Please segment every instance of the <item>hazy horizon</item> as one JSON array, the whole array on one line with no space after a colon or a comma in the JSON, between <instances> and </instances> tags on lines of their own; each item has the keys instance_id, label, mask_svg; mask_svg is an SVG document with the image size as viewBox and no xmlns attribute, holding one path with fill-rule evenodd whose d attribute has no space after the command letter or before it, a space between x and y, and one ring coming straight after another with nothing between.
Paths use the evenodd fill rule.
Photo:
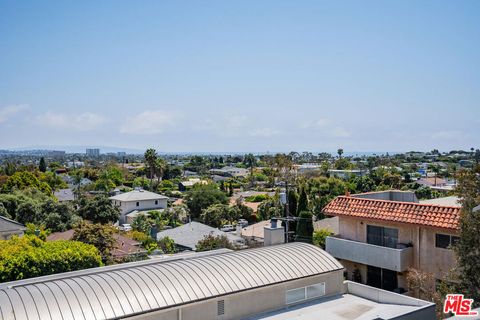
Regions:
<instances>
[{"instance_id":1,"label":"hazy horizon","mask_svg":"<svg viewBox=\"0 0 480 320\"><path fill-rule=\"evenodd\" d=\"M137 2L91 1L67 3L60 2L10 1L0 2L0 148L9 149L30 146L102 145L141 150L153 146L160 152L212 152L264 150L272 152L292 150L323 150L333 152L339 148L356 152L387 150L391 152L468 149L480 146L480 36L479 1L444 2L430 1L364 1L322 2L316 1L170 2L148 1Z\"/></svg>"}]
</instances>

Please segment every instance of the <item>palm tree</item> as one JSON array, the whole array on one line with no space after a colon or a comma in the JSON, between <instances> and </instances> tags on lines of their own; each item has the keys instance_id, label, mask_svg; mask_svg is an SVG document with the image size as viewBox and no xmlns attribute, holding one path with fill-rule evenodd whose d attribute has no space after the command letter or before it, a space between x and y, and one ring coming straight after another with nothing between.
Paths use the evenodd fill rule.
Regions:
<instances>
[{"instance_id":1,"label":"palm tree","mask_svg":"<svg viewBox=\"0 0 480 320\"><path fill-rule=\"evenodd\" d=\"M166 164L165 160L161 158L157 158L155 162L155 174L157 177L157 186L160 182L160 180L163 176L163 174L166 168Z\"/></svg>"},{"instance_id":2,"label":"palm tree","mask_svg":"<svg viewBox=\"0 0 480 320\"><path fill-rule=\"evenodd\" d=\"M253 167L254 169L255 164L255 160L256 160L254 155L250 153L251 154L246 155L245 158L246 165L250 168L250 178L251 186L255 185L254 184Z\"/></svg>"},{"instance_id":3,"label":"palm tree","mask_svg":"<svg viewBox=\"0 0 480 320\"><path fill-rule=\"evenodd\" d=\"M150 190L152 190L153 182L153 177L155 173L155 167L157 158L157 154L155 149L151 148L148 148L144 154L145 162L147 167L148 167L150 174Z\"/></svg>"},{"instance_id":4,"label":"palm tree","mask_svg":"<svg viewBox=\"0 0 480 320\"><path fill-rule=\"evenodd\" d=\"M337 151L339 158L343 158L342 157L343 152L344 152L342 148L339 148Z\"/></svg>"},{"instance_id":5,"label":"palm tree","mask_svg":"<svg viewBox=\"0 0 480 320\"><path fill-rule=\"evenodd\" d=\"M430 167L434 174L434 186L437 186L437 176L440 171L440 169L438 165L431 165Z\"/></svg>"}]
</instances>

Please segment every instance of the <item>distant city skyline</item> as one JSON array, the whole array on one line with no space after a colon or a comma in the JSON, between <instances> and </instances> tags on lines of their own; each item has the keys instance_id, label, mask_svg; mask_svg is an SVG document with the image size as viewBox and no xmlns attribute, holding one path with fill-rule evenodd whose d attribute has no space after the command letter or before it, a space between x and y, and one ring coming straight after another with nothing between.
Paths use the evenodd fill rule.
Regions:
<instances>
[{"instance_id":1,"label":"distant city skyline","mask_svg":"<svg viewBox=\"0 0 480 320\"><path fill-rule=\"evenodd\" d=\"M480 1L439 2L435 1L361 1L326 1L161 2L157 1L121 2L111 0L99 2L63 3L43 1L1 1L0 10L0 149L34 148L38 146L104 146L141 150L154 146L159 152L221 152L334 151L340 148L350 152L393 152L470 149L480 147L480 38Z\"/></svg>"}]
</instances>

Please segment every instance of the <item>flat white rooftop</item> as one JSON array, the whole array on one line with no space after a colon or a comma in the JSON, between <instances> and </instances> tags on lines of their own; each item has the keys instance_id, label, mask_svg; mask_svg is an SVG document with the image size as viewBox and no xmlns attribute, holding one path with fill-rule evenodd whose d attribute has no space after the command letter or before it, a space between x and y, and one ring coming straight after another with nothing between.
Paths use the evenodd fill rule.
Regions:
<instances>
[{"instance_id":1,"label":"flat white rooftop","mask_svg":"<svg viewBox=\"0 0 480 320\"><path fill-rule=\"evenodd\" d=\"M337 320L354 320L391 319L403 318L405 316L410 317L413 313L417 319L435 319L435 305L429 302L371 287L349 281L345 281L345 293L329 297L312 300L285 308L265 313L255 315L245 320L316 320L320 319Z\"/></svg>"},{"instance_id":2,"label":"flat white rooftop","mask_svg":"<svg viewBox=\"0 0 480 320\"><path fill-rule=\"evenodd\" d=\"M320 319L339 320L356 320L389 319L393 318L418 310L419 306L414 306L379 303L350 294L344 294L336 296L312 301L291 307L252 317L246 319L253 320L316 320Z\"/></svg>"}]
</instances>

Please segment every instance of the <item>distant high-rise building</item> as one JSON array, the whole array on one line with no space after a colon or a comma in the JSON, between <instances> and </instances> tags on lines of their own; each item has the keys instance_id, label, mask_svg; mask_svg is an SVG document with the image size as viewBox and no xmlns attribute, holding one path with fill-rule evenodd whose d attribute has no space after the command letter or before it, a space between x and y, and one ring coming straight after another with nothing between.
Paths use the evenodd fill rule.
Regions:
<instances>
[{"instance_id":1,"label":"distant high-rise building","mask_svg":"<svg viewBox=\"0 0 480 320\"><path fill-rule=\"evenodd\" d=\"M65 151L57 150L50 150L49 152L48 150L47 156L55 158L60 157L65 157L66 153Z\"/></svg>"},{"instance_id":2,"label":"distant high-rise building","mask_svg":"<svg viewBox=\"0 0 480 320\"><path fill-rule=\"evenodd\" d=\"M86 155L89 156L94 157L98 157L100 154L100 149L96 148L91 148L93 149L87 148L86 151Z\"/></svg>"}]
</instances>

